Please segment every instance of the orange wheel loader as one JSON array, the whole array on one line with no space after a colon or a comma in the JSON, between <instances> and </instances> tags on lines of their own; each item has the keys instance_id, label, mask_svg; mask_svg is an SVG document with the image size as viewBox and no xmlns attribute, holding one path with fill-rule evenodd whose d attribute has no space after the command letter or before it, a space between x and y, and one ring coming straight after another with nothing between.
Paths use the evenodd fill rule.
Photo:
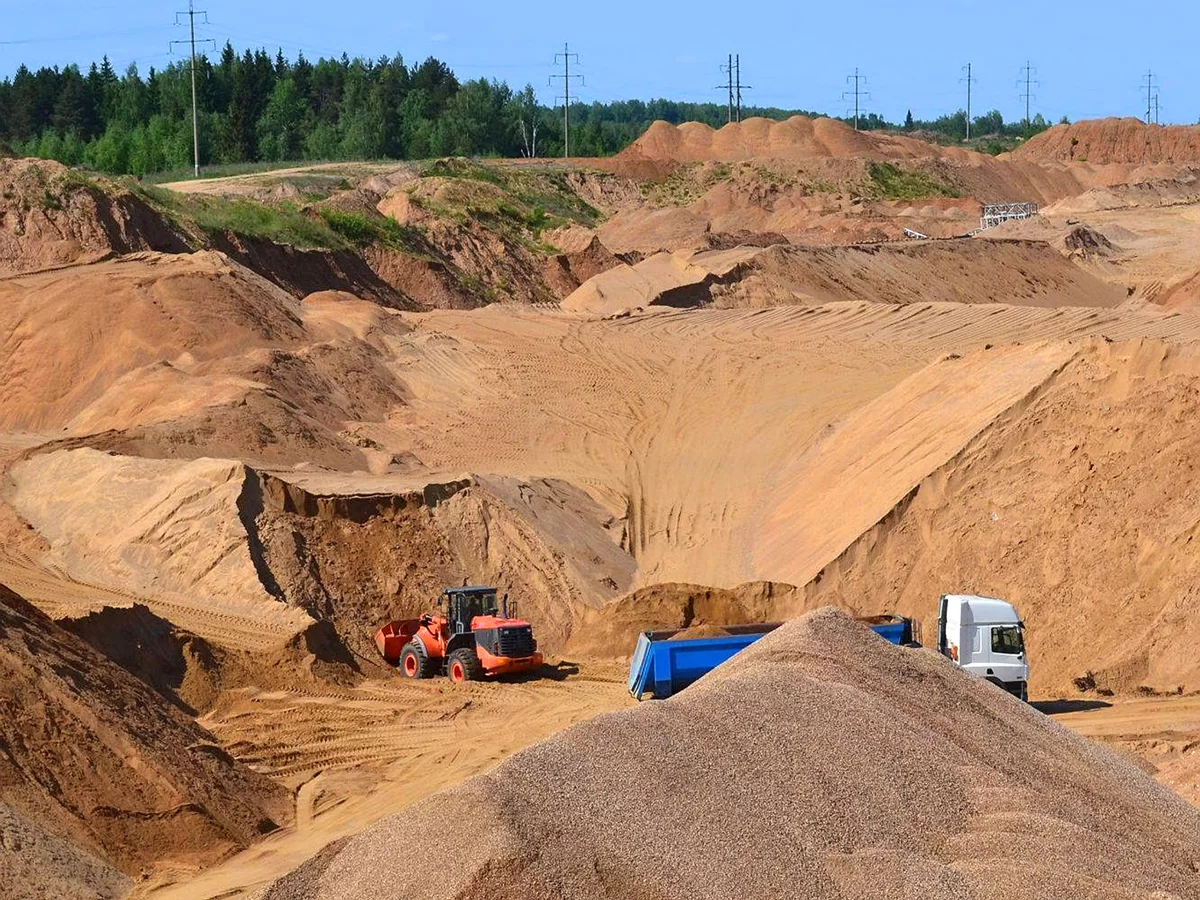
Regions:
<instances>
[{"instance_id":1,"label":"orange wheel loader","mask_svg":"<svg viewBox=\"0 0 1200 900\"><path fill-rule=\"evenodd\" d=\"M497 606L497 590L492 587L463 587L443 590L438 613L427 613L416 619L392 621L378 630L375 640L378 650L386 661L399 667L403 675L412 678L427 678L444 673L455 683L535 669L542 666L544 658L537 648L530 623L510 616L506 595L500 610Z\"/></svg>"}]
</instances>

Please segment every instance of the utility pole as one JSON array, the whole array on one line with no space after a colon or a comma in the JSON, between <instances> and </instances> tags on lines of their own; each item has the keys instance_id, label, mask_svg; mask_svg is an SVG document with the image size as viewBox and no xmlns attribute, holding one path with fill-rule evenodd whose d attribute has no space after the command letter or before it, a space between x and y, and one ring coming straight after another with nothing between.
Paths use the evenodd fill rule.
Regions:
<instances>
[{"instance_id":1,"label":"utility pole","mask_svg":"<svg viewBox=\"0 0 1200 900\"><path fill-rule=\"evenodd\" d=\"M573 57L578 65L579 59L578 54L570 52L568 44L564 43L564 51L555 55L556 66L561 56L564 67L564 74L551 76L551 85L556 77L563 79L564 123L564 158L569 158L569 121L570 87L572 78L580 79L581 84L586 84L581 75L570 75L570 62Z\"/></svg>"},{"instance_id":2,"label":"utility pole","mask_svg":"<svg viewBox=\"0 0 1200 900\"><path fill-rule=\"evenodd\" d=\"M170 49L173 54L175 44L190 44L192 107L194 150L194 177L199 178L200 174L200 161L198 131L198 113L196 75L196 49L195 20L197 15L204 17L201 24L208 24L207 12L194 10L194 0L189 0L189 11L176 13L176 25L181 25L180 16L187 16L190 32L189 40L178 40L170 42ZM211 39L202 39L200 43L212 43L215 50L215 42Z\"/></svg>"},{"instance_id":3,"label":"utility pole","mask_svg":"<svg viewBox=\"0 0 1200 900\"><path fill-rule=\"evenodd\" d=\"M1143 78L1146 95L1146 104L1145 121L1148 126L1157 117L1151 118L1157 103L1157 98L1158 86L1155 82L1153 72L1149 69Z\"/></svg>"},{"instance_id":4,"label":"utility pole","mask_svg":"<svg viewBox=\"0 0 1200 900\"><path fill-rule=\"evenodd\" d=\"M1037 98L1032 92L1033 87L1040 87L1040 83L1034 77L1036 70L1027 59L1027 65L1022 69L1024 90L1019 96L1025 103L1025 119L1027 135L1031 127L1031 102ZM1023 81L1018 81L1019 87Z\"/></svg>"},{"instance_id":5,"label":"utility pole","mask_svg":"<svg viewBox=\"0 0 1200 900\"><path fill-rule=\"evenodd\" d=\"M733 55L729 54L727 64L721 65L720 70L727 74L726 83L715 86L717 90L723 90L727 91L727 123L732 123L734 120L734 68Z\"/></svg>"},{"instance_id":6,"label":"utility pole","mask_svg":"<svg viewBox=\"0 0 1200 900\"><path fill-rule=\"evenodd\" d=\"M853 83L854 112L853 113L855 131L859 130L861 111L861 99L869 99L870 95L868 92L862 90L861 87L867 81L866 77L859 74L859 70L857 66L853 75L847 76L846 80L848 84ZM843 100L849 100L848 96L849 92L844 92L842 96Z\"/></svg>"},{"instance_id":7,"label":"utility pole","mask_svg":"<svg viewBox=\"0 0 1200 900\"><path fill-rule=\"evenodd\" d=\"M972 64L969 63L964 67L966 74L965 78L959 80L966 83L967 89L966 124L966 140L969 142L971 138L972 106L972 86L978 80L972 76Z\"/></svg>"},{"instance_id":8,"label":"utility pole","mask_svg":"<svg viewBox=\"0 0 1200 900\"><path fill-rule=\"evenodd\" d=\"M735 56L734 68L736 83L735 89L736 91L736 121L740 123L742 116L742 98L741 93L743 89L750 90L751 86L742 84L740 78L740 54Z\"/></svg>"},{"instance_id":9,"label":"utility pole","mask_svg":"<svg viewBox=\"0 0 1200 900\"><path fill-rule=\"evenodd\" d=\"M1159 101L1159 95L1156 90L1154 97L1154 120L1156 125L1160 124Z\"/></svg>"}]
</instances>

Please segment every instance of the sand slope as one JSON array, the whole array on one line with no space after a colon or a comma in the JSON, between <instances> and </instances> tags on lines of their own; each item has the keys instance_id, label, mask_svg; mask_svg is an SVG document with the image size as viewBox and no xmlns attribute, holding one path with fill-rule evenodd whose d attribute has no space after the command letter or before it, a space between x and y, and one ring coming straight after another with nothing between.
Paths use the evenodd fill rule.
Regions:
<instances>
[{"instance_id":1,"label":"sand slope","mask_svg":"<svg viewBox=\"0 0 1200 900\"><path fill-rule=\"evenodd\" d=\"M1200 625L1194 612L1197 571L1192 544L1200 518L1200 500L1192 483L1197 447L1190 423L1196 411L1200 362L1193 347L1176 348L1149 341L1124 344L1094 343L1025 402L1001 418L962 453L921 481L919 489L824 573L811 602L841 598L853 608L875 611L898 609L933 620L933 600L947 584L1004 596L1016 604L1029 623L1034 680L1041 690L1070 690L1074 679L1092 672L1097 687L1126 691L1145 685L1167 690L1200 688L1195 651Z\"/></svg>"},{"instance_id":2,"label":"sand slope","mask_svg":"<svg viewBox=\"0 0 1200 900\"><path fill-rule=\"evenodd\" d=\"M364 896L440 898L557 896L564 898L891 897L1035 896L1040 898L1200 896L1200 814L1130 765L932 654L889 646L840 613L823 610L770 635L675 699L601 717L522 752L494 770L326 851L266 893L268 900L326 900ZM438 879L431 879L420 849L430 843L447 848Z\"/></svg>"},{"instance_id":3,"label":"sand slope","mask_svg":"<svg viewBox=\"0 0 1200 900\"><path fill-rule=\"evenodd\" d=\"M46 616L4 587L0 589L0 738L6 751L0 762L0 800L18 815L130 874L170 854L197 863L210 862L247 844L290 816L286 793L267 779L238 764L215 745L215 739L150 688L53 623ZM98 878L97 891L113 881L106 876ZM39 836L29 844L33 849L44 840ZM7 846L5 852L23 852Z\"/></svg>"},{"instance_id":4,"label":"sand slope","mask_svg":"<svg viewBox=\"0 0 1200 900\"><path fill-rule=\"evenodd\" d=\"M589 279L562 302L563 310L608 316L630 309L654 306L692 307L712 303L720 307L756 307L853 301L905 304L923 302L1002 303L1058 307L1116 306L1126 298L1126 290L1088 274L1046 243L1034 241L977 241L965 239L905 244L883 244L836 247L771 246L766 248L742 247L723 251L660 253L632 265L619 265Z\"/></svg>"},{"instance_id":5,"label":"sand slope","mask_svg":"<svg viewBox=\"0 0 1200 900\"><path fill-rule=\"evenodd\" d=\"M1118 163L1145 164L1155 162L1200 163L1200 128L1193 126L1170 126L1148 125L1140 119L1127 117L1087 121L1055 126L1031 138L1011 154L1016 158L1035 160L1080 160L1099 164Z\"/></svg>"}]
</instances>

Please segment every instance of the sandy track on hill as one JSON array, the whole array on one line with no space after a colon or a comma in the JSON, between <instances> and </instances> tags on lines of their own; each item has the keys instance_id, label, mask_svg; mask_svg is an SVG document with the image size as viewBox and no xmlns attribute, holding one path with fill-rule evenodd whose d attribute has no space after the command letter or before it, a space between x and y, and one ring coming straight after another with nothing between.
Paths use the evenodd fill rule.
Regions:
<instances>
[{"instance_id":1,"label":"sandy track on hill","mask_svg":"<svg viewBox=\"0 0 1200 900\"><path fill-rule=\"evenodd\" d=\"M140 594L82 582L53 567L5 548L0 550L0 583L8 585L54 619L78 618L105 607L128 608L137 603L146 605L156 614L185 630L230 649L255 651L277 649L293 637L298 629L295 625L279 617L238 615L227 611L214 610L204 602L189 602L152 593Z\"/></svg>"}]
</instances>

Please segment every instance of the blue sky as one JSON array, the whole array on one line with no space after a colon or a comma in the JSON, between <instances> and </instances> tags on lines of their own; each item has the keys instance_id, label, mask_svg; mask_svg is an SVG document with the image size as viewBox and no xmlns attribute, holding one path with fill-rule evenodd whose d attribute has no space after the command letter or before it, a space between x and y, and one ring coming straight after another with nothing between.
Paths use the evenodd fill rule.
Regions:
<instances>
[{"instance_id":1,"label":"blue sky","mask_svg":"<svg viewBox=\"0 0 1200 900\"><path fill-rule=\"evenodd\" d=\"M545 102L559 92L547 85L555 53L568 40L587 82L577 91L583 101L662 97L723 102L720 66L728 52L740 53L747 102L844 113L845 76L857 66L868 79L866 109L899 121L910 107L917 117L929 117L966 105L960 67L971 61L977 78L973 112L998 108L1009 121L1024 116L1016 80L1027 59L1037 68L1034 109L1053 119L1142 114L1146 104L1140 82L1151 68L1159 85L1163 121L1200 122L1200 54L1196 50L1200 5L1196 0L1163 0L1149 8L1103 0L1076 3L1018 0L1005 2L861 0L847 4L743 0L737 3L569 2L486 2L400 3L377 0L253 0L197 0L212 22L200 32L219 41L310 56L402 54L409 63L433 55L447 61L461 78L492 76L518 86L531 82ZM10 75L22 61L31 66L89 62L107 53L119 69L136 60L142 71L169 63L168 42L186 36L186 28L173 26L174 12L187 2L0 0L0 76Z\"/></svg>"}]
</instances>

